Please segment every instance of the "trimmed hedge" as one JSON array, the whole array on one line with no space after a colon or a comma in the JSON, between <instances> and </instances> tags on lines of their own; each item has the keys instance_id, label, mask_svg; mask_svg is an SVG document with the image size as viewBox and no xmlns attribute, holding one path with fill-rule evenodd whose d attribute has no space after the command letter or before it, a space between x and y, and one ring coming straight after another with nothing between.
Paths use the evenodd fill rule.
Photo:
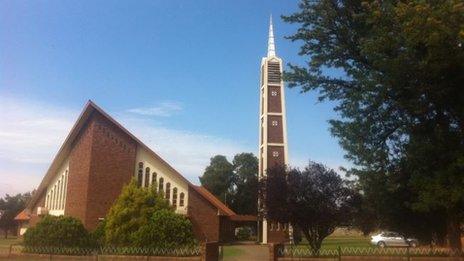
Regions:
<instances>
[{"instance_id":1,"label":"trimmed hedge","mask_svg":"<svg viewBox=\"0 0 464 261\"><path fill-rule=\"evenodd\" d=\"M90 247L94 245L88 232L84 227L80 220L72 217L64 216L55 216L47 215L33 227L28 229L24 235L24 245L27 247Z\"/></svg>"}]
</instances>

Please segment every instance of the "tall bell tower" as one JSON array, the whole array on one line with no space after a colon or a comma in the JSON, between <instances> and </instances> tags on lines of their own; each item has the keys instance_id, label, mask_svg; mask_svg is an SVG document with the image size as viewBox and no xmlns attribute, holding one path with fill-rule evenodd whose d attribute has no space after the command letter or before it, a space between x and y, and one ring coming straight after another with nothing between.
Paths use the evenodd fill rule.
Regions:
<instances>
[{"instance_id":1,"label":"tall bell tower","mask_svg":"<svg viewBox=\"0 0 464 261\"><path fill-rule=\"evenodd\" d=\"M286 116L284 85L282 78L282 59L276 55L272 19L271 15L269 28L268 47L267 56L262 58L261 64L260 93L260 111L259 124L260 128L259 147L259 178L265 176L267 169L276 165L287 165L288 159L287 139ZM277 223L263 218L259 223L259 239L261 243L265 244L269 242L280 242L286 239L288 232L288 225Z\"/></svg>"}]
</instances>

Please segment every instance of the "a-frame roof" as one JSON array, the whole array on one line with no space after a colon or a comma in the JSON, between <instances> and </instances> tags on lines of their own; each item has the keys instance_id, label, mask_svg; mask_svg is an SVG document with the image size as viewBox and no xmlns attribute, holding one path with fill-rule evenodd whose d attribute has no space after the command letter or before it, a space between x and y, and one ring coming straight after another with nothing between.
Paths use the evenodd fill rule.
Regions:
<instances>
[{"instance_id":1,"label":"a-frame roof","mask_svg":"<svg viewBox=\"0 0 464 261\"><path fill-rule=\"evenodd\" d=\"M40 198L42 194L46 192L46 188L53 179L56 172L63 162L68 156L71 151L73 143L78 136L79 133L87 121L95 112L99 113L108 120L119 128L137 143L137 145L143 148L154 157L157 159L168 168L180 179L186 182L191 187L226 215L235 215L235 213L231 210L208 191L200 186L195 186L176 170L168 163L130 132L93 102L89 100L84 107L76 122L56 155L39 186L29 202L27 206L27 210L32 210L32 208Z\"/></svg>"}]
</instances>

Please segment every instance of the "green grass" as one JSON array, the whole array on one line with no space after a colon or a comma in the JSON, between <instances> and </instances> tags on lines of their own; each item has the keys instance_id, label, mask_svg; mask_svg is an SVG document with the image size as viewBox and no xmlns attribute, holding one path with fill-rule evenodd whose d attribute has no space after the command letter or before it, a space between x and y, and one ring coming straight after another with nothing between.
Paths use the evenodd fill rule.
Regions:
<instances>
[{"instance_id":1,"label":"green grass","mask_svg":"<svg viewBox=\"0 0 464 261\"><path fill-rule=\"evenodd\" d=\"M5 248L5 247L9 247L12 244L17 244L22 242L23 241L19 238L10 236L6 239L2 236L1 238L0 236L0 247Z\"/></svg>"},{"instance_id":2,"label":"green grass","mask_svg":"<svg viewBox=\"0 0 464 261\"><path fill-rule=\"evenodd\" d=\"M223 256L226 257L233 257L242 255L244 252L244 250L237 248L233 246L223 246Z\"/></svg>"},{"instance_id":3,"label":"green grass","mask_svg":"<svg viewBox=\"0 0 464 261\"><path fill-rule=\"evenodd\" d=\"M375 247L370 244L370 238L368 237L359 236L355 235L345 236L341 235L337 235L335 236L330 236L328 237L323 241L321 249L337 249L339 246L343 248L345 247L356 248L371 248ZM308 246L306 239L303 238L302 242L300 243L298 247L307 248Z\"/></svg>"}]
</instances>

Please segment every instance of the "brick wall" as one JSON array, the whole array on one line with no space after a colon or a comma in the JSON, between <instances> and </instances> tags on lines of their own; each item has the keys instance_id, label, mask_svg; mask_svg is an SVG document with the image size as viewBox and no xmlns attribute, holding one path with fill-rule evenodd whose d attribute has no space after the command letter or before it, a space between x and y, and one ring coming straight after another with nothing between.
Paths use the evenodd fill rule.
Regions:
<instances>
[{"instance_id":1,"label":"brick wall","mask_svg":"<svg viewBox=\"0 0 464 261\"><path fill-rule=\"evenodd\" d=\"M277 163L277 165L281 165L285 164L284 146L270 146L268 147L267 158L268 159L267 166L268 164L267 168L269 168L274 167ZM278 156L276 157L273 156L273 152L276 151L278 152Z\"/></svg>"},{"instance_id":2,"label":"brick wall","mask_svg":"<svg viewBox=\"0 0 464 261\"><path fill-rule=\"evenodd\" d=\"M269 115L268 118L267 127L268 125L268 142L271 143L283 143L283 131L282 118L281 116ZM277 121L277 125L274 126L272 123Z\"/></svg>"},{"instance_id":3,"label":"brick wall","mask_svg":"<svg viewBox=\"0 0 464 261\"><path fill-rule=\"evenodd\" d=\"M280 86L268 86L268 111L271 112L281 112L282 110L281 101ZM276 94L276 96L271 95L274 91Z\"/></svg>"},{"instance_id":4,"label":"brick wall","mask_svg":"<svg viewBox=\"0 0 464 261\"><path fill-rule=\"evenodd\" d=\"M40 219L40 218L37 214L37 207L40 206L44 206L45 204L45 196L46 192L47 191L43 192L39 199L37 201L32 210L32 212L30 215L29 225L32 226L34 226Z\"/></svg>"},{"instance_id":5,"label":"brick wall","mask_svg":"<svg viewBox=\"0 0 464 261\"><path fill-rule=\"evenodd\" d=\"M217 208L214 207L192 188L189 188L188 207L188 216L191 221L193 225L194 232L197 239L201 241L219 241L219 233L220 223Z\"/></svg>"},{"instance_id":6,"label":"brick wall","mask_svg":"<svg viewBox=\"0 0 464 261\"><path fill-rule=\"evenodd\" d=\"M134 172L136 149L136 143L127 134L123 133L120 129L97 112L94 112L87 122L73 145L70 155L69 170L65 215L76 217L81 220L86 228L92 230L97 226L100 218L104 218L112 204L119 195L123 186L129 182Z\"/></svg>"},{"instance_id":7,"label":"brick wall","mask_svg":"<svg viewBox=\"0 0 464 261\"><path fill-rule=\"evenodd\" d=\"M69 157L69 169L65 209L65 214L80 219L84 224L86 219L87 203L87 196L91 155L93 128L91 117L83 126L75 141L73 142L71 151Z\"/></svg>"},{"instance_id":8,"label":"brick wall","mask_svg":"<svg viewBox=\"0 0 464 261\"><path fill-rule=\"evenodd\" d=\"M129 183L134 174L136 151L137 143L111 122L110 122L100 114L96 114L93 119L92 123L93 127L91 159L89 174L89 179L87 201L87 213L85 223L87 228L92 229L97 226L99 218L104 218L112 205L121 192L122 188L125 184Z\"/></svg>"}]
</instances>

